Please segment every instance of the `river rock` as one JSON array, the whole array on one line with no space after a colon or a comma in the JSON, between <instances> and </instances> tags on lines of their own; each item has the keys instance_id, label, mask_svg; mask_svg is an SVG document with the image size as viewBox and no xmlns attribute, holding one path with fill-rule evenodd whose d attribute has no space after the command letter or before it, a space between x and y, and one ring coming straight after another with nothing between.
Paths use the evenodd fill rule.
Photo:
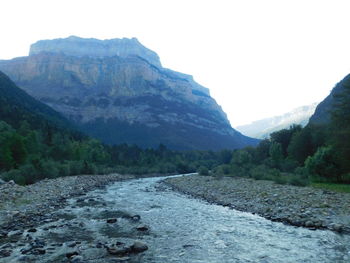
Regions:
<instances>
[{"instance_id":1,"label":"river rock","mask_svg":"<svg viewBox=\"0 0 350 263\"><path fill-rule=\"evenodd\" d=\"M70 241L72 242L68 242L67 241L66 246L72 248L76 246L78 244L74 241Z\"/></svg>"},{"instance_id":2,"label":"river rock","mask_svg":"<svg viewBox=\"0 0 350 263\"><path fill-rule=\"evenodd\" d=\"M2 249L4 250L0 250L0 258L3 257L9 257L11 255L12 251L7 249Z\"/></svg>"},{"instance_id":3,"label":"river rock","mask_svg":"<svg viewBox=\"0 0 350 263\"><path fill-rule=\"evenodd\" d=\"M148 231L149 229L150 228L146 225L140 225L135 228L139 231L145 232L143 231Z\"/></svg>"},{"instance_id":4,"label":"river rock","mask_svg":"<svg viewBox=\"0 0 350 263\"><path fill-rule=\"evenodd\" d=\"M139 221L141 218L141 216L139 215L134 215L130 218L134 221Z\"/></svg>"},{"instance_id":5,"label":"river rock","mask_svg":"<svg viewBox=\"0 0 350 263\"><path fill-rule=\"evenodd\" d=\"M309 220L305 222L305 226L308 227L313 227L314 225L312 221L310 220Z\"/></svg>"},{"instance_id":6,"label":"river rock","mask_svg":"<svg viewBox=\"0 0 350 263\"><path fill-rule=\"evenodd\" d=\"M71 257L70 260L71 263L82 263L84 262L84 258L82 256L78 255L75 255Z\"/></svg>"},{"instance_id":7,"label":"river rock","mask_svg":"<svg viewBox=\"0 0 350 263\"><path fill-rule=\"evenodd\" d=\"M148 246L144 243L140 241L135 241L131 247L132 251L132 252L137 253L138 253L148 250Z\"/></svg>"},{"instance_id":8,"label":"river rock","mask_svg":"<svg viewBox=\"0 0 350 263\"><path fill-rule=\"evenodd\" d=\"M105 221L110 224L112 223L116 223L117 222L117 218L110 218Z\"/></svg>"},{"instance_id":9,"label":"river rock","mask_svg":"<svg viewBox=\"0 0 350 263\"><path fill-rule=\"evenodd\" d=\"M67 258L69 259L73 257L73 256L77 256L80 254L76 251L70 251L72 252L67 252L66 255Z\"/></svg>"},{"instance_id":10,"label":"river rock","mask_svg":"<svg viewBox=\"0 0 350 263\"><path fill-rule=\"evenodd\" d=\"M124 256L131 252L131 248L123 245L121 246L117 246L107 247L107 250L109 254L119 256Z\"/></svg>"},{"instance_id":11,"label":"river rock","mask_svg":"<svg viewBox=\"0 0 350 263\"><path fill-rule=\"evenodd\" d=\"M334 231L339 232L341 232L343 228L343 225L341 224L332 224L331 227Z\"/></svg>"}]
</instances>

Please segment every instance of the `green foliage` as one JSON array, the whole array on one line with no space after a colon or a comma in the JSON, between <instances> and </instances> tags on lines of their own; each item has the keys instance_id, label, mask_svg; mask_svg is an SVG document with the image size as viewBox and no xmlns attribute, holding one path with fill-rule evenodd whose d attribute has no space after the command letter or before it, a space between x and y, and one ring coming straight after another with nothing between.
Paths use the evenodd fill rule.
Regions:
<instances>
[{"instance_id":1,"label":"green foliage","mask_svg":"<svg viewBox=\"0 0 350 263\"><path fill-rule=\"evenodd\" d=\"M350 184L344 184L326 183L312 183L311 186L316 188L333 191L336 192L346 193L350 193Z\"/></svg>"},{"instance_id":2,"label":"green foliage","mask_svg":"<svg viewBox=\"0 0 350 263\"><path fill-rule=\"evenodd\" d=\"M235 165L242 166L244 166L251 163L252 161L252 157L250 153L247 150L243 149L241 150L237 150L233 152L231 163Z\"/></svg>"},{"instance_id":3,"label":"green foliage","mask_svg":"<svg viewBox=\"0 0 350 263\"><path fill-rule=\"evenodd\" d=\"M331 143L337 155L338 161L339 166L343 174L350 172L350 79L348 75L341 83L342 87L342 92L334 95L334 103L333 108L331 112L331 122L330 126L331 132Z\"/></svg>"},{"instance_id":4,"label":"green foliage","mask_svg":"<svg viewBox=\"0 0 350 263\"><path fill-rule=\"evenodd\" d=\"M340 181L340 171L336 163L334 149L330 146L326 146L328 147L320 147L314 155L307 158L305 162L305 166L309 173L311 175L315 177L320 177L330 181Z\"/></svg>"},{"instance_id":5,"label":"green foliage","mask_svg":"<svg viewBox=\"0 0 350 263\"><path fill-rule=\"evenodd\" d=\"M280 143L273 141L270 146L269 153L271 158L273 162L273 167L279 167L279 166L283 159L283 154L282 145Z\"/></svg>"},{"instance_id":6,"label":"green foliage","mask_svg":"<svg viewBox=\"0 0 350 263\"><path fill-rule=\"evenodd\" d=\"M198 171L199 175L204 175L205 176L209 175L209 171L207 167L201 166Z\"/></svg>"},{"instance_id":7,"label":"green foliage","mask_svg":"<svg viewBox=\"0 0 350 263\"><path fill-rule=\"evenodd\" d=\"M251 177L257 180L274 180L275 178L280 176L280 171L276 169L272 168L268 168L267 166L263 165L259 165L251 169L250 175L251 173Z\"/></svg>"},{"instance_id":8,"label":"green foliage","mask_svg":"<svg viewBox=\"0 0 350 263\"><path fill-rule=\"evenodd\" d=\"M303 165L307 157L313 155L314 153L314 147L312 141L312 137L311 130L310 128L306 128L302 130L294 133L290 142L287 148L288 156L292 159L296 160L300 165Z\"/></svg>"},{"instance_id":9,"label":"green foliage","mask_svg":"<svg viewBox=\"0 0 350 263\"><path fill-rule=\"evenodd\" d=\"M293 136L296 132L300 132L302 129L303 128L299 125L293 125L288 129L283 129L279 131L273 132L275 133L270 134L271 141L277 143L279 143L281 146L282 153L283 157L287 157L287 149Z\"/></svg>"}]
</instances>

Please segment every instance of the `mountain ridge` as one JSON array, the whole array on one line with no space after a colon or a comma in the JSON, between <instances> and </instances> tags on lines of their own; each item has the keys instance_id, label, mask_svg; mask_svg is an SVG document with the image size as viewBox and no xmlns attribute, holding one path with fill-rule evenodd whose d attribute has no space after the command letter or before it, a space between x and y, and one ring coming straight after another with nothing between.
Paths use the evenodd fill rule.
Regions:
<instances>
[{"instance_id":1,"label":"mountain ridge","mask_svg":"<svg viewBox=\"0 0 350 263\"><path fill-rule=\"evenodd\" d=\"M313 114L318 103L314 103L312 104L303 106L296 108L289 112L276 116L255 121L249 124L238 126L235 128L239 131L248 136L255 138L263 139L268 137L270 133L283 129L288 128L292 125L295 124L303 126L306 126L312 114Z\"/></svg>"},{"instance_id":2,"label":"mountain ridge","mask_svg":"<svg viewBox=\"0 0 350 263\"><path fill-rule=\"evenodd\" d=\"M152 145L145 143L145 147L156 146L161 143L170 145L177 149L210 149L237 148L256 144L258 141L244 136L232 128L225 114L215 100L211 98L208 90L193 80L192 76L166 69L149 61L147 54L132 54L131 49L122 56L114 55L110 53L106 56L96 56L93 50L90 56L84 48L82 52L83 56L66 55L67 50L73 51L77 48L75 42L70 50L70 39L59 39L68 43L58 45L65 48L53 51L57 45L57 41L52 39L52 47L48 47L50 40L35 43L45 43L45 47L31 52L31 56L0 61L0 69L4 70L17 84L31 95L55 109L74 122L85 132L111 144L140 142L137 134L145 135L143 142L152 141ZM79 41L89 42L91 40L78 38ZM103 133L110 134L109 139L105 138ZM117 128L124 127L124 131Z\"/></svg>"}]
</instances>

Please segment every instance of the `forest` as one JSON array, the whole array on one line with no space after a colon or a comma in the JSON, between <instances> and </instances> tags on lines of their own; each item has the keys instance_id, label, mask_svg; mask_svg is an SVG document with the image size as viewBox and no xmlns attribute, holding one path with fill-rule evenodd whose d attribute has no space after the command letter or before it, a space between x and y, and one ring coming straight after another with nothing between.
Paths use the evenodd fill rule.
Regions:
<instances>
[{"instance_id":1,"label":"forest","mask_svg":"<svg viewBox=\"0 0 350 263\"><path fill-rule=\"evenodd\" d=\"M45 178L83 174L104 174L108 173L137 174L168 174L198 172L203 175L228 176L240 176L271 180L281 184L290 184L303 186L315 182L329 182L349 184L350 180L350 114L350 84L345 81L343 91L334 95L334 103L332 107L330 122L322 124L309 124L305 127L294 125L287 129L273 132L268 139L262 140L257 147L248 147L237 150L205 151L174 151L161 144L155 149L151 148L142 148L135 145L106 145L77 131L73 125L59 114L47 106L37 101L21 90L4 74L0 74L0 178L6 181L13 180L19 184L30 184Z\"/></svg>"},{"instance_id":2,"label":"forest","mask_svg":"<svg viewBox=\"0 0 350 263\"><path fill-rule=\"evenodd\" d=\"M330 121L323 124L309 124L304 128L295 124L288 129L284 129L272 133L269 138L261 141L257 147L249 147L234 151L231 158L227 158L226 162L218 166L214 169L213 173L218 176L226 175L250 177L256 179L264 179L271 180L281 184L290 184L304 186L313 183L335 183L350 184L350 120L350 86L348 82L343 82L343 91L337 94L333 95L334 101L330 113ZM205 175L209 172L205 169L200 172Z\"/></svg>"}]
</instances>

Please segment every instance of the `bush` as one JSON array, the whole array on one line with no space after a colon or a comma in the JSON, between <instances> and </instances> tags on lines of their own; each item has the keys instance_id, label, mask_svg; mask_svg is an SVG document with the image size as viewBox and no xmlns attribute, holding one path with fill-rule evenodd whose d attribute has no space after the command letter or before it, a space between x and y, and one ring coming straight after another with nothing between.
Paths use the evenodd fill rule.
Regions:
<instances>
[{"instance_id":1,"label":"bush","mask_svg":"<svg viewBox=\"0 0 350 263\"><path fill-rule=\"evenodd\" d=\"M24 185L26 184L26 180L24 176L22 175L21 171L17 169L14 169L2 174L2 178L6 181L10 181L12 180L16 183L20 185Z\"/></svg>"},{"instance_id":2,"label":"bush","mask_svg":"<svg viewBox=\"0 0 350 263\"><path fill-rule=\"evenodd\" d=\"M293 172L299 165L299 163L295 160L290 159L286 159L284 160L280 163L280 167L283 172Z\"/></svg>"},{"instance_id":3,"label":"bush","mask_svg":"<svg viewBox=\"0 0 350 263\"><path fill-rule=\"evenodd\" d=\"M205 176L209 175L209 171L207 167L201 166L198 170L199 175L201 175Z\"/></svg>"},{"instance_id":4,"label":"bush","mask_svg":"<svg viewBox=\"0 0 350 263\"><path fill-rule=\"evenodd\" d=\"M67 163L63 163L65 164L61 164L58 166L59 172L59 176L69 176L71 174L70 165Z\"/></svg>"},{"instance_id":5,"label":"bush","mask_svg":"<svg viewBox=\"0 0 350 263\"><path fill-rule=\"evenodd\" d=\"M288 177L286 176L281 174L280 176L275 176L273 180L275 183L285 185L283 184L288 184L289 182Z\"/></svg>"},{"instance_id":6,"label":"bush","mask_svg":"<svg viewBox=\"0 0 350 263\"><path fill-rule=\"evenodd\" d=\"M70 170L70 174L73 175L77 175L81 174L83 165L84 164L80 161L70 161L69 164Z\"/></svg>"},{"instance_id":7,"label":"bush","mask_svg":"<svg viewBox=\"0 0 350 263\"><path fill-rule=\"evenodd\" d=\"M306 186L310 184L310 183L309 179L299 175L293 175L290 177L289 184L296 186Z\"/></svg>"},{"instance_id":8,"label":"bush","mask_svg":"<svg viewBox=\"0 0 350 263\"><path fill-rule=\"evenodd\" d=\"M315 178L320 177L326 179L326 181L341 181L341 173L336 161L334 158L335 154L332 147L320 147L317 151L313 156L307 158L305 162L305 166L308 172Z\"/></svg>"},{"instance_id":9,"label":"bush","mask_svg":"<svg viewBox=\"0 0 350 263\"><path fill-rule=\"evenodd\" d=\"M252 178L253 178L256 180L273 180L277 177L281 176L279 170L269 168L264 165L261 165L254 167L250 172Z\"/></svg>"},{"instance_id":10,"label":"bush","mask_svg":"<svg viewBox=\"0 0 350 263\"><path fill-rule=\"evenodd\" d=\"M51 160L45 160L41 161L41 169L39 172L39 173L41 176L40 180L41 179L46 178L55 178L59 176L59 167L58 169L59 164Z\"/></svg>"},{"instance_id":11,"label":"bush","mask_svg":"<svg viewBox=\"0 0 350 263\"><path fill-rule=\"evenodd\" d=\"M213 172L213 176L217 179L222 179L224 175L224 174L223 170L221 166L219 166L215 168Z\"/></svg>"}]
</instances>

